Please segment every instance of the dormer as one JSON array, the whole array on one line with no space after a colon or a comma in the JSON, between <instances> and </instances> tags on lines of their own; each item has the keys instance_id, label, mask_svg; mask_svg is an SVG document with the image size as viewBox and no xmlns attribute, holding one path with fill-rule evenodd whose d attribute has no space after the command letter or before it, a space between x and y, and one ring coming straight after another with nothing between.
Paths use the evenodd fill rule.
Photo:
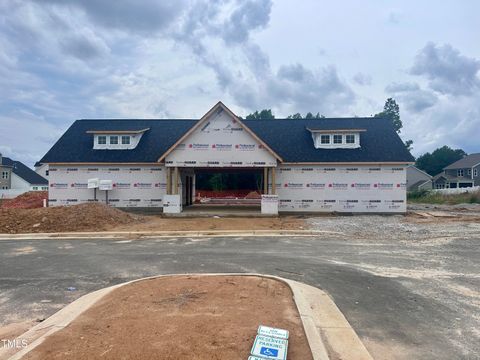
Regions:
<instances>
[{"instance_id":1,"label":"dormer","mask_svg":"<svg viewBox=\"0 0 480 360\"><path fill-rule=\"evenodd\" d=\"M90 130L86 132L93 135L93 149L100 150L128 150L135 149L139 143L141 138L145 132L149 130L149 128L144 129L136 130Z\"/></svg>"},{"instance_id":2,"label":"dormer","mask_svg":"<svg viewBox=\"0 0 480 360\"><path fill-rule=\"evenodd\" d=\"M364 129L337 129L333 130L327 129L323 129L307 128L307 130L311 132L315 148L320 149L354 149L362 147L360 143L361 138L360 133L367 131Z\"/></svg>"}]
</instances>

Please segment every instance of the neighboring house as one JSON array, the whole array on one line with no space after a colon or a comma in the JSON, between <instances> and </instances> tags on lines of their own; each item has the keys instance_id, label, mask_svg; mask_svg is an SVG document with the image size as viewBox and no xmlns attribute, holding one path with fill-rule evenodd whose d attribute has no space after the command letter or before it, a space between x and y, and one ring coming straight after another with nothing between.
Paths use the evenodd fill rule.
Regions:
<instances>
[{"instance_id":1,"label":"neighboring house","mask_svg":"<svg viewBox=\"0 0 480 360\"><path fill-rule=\"evenodd\" d=\"M50 178L49 177L49 171L48 164L43 164L39 162L36 162L34 166L35 168L35 172L46 179Z\"/></svg>"},{"instance_id":2,"label":"neighboring house","mask_svg":"<svg viewBox=\"0 0 480 360\"><path fill-rule=\"evenodd\" d=\"M435 189L452 188L462 188L476 186L480 186L480 153L473 154L467 155L461 159L449 165L442 170L444 171L433 178L433 186Z\"/></svg>"},{"instance_id":3,"label":"neighboring house","mask_svg":"<svg viewBox=\"0 0 480 360\"><path fill-rule=\"evenodd\" d=\"M7 190L11 188L11 181L12 167L8 165L3 163L3 158L1 152L0 154L0 190Z\"/></svg>"},{"instance_id":4,"label":"neighboring house","mask_svg":"<svg viewBox=\"0 0 480 360\"><path fill-rule=\"evenodd\" d=\"M34 171L19 161L14 161L7 157L3 157L0 153L0 169L1 175L0 186L0 190L14 190L18 192L39 191L48 191L48 180L39 175Z\"/></svg>"},{"instance_id":5,"label":"neighboring house","mask_svg":"<svg viewBox=\"0 0 480 360\"><path fill-rule=\"evenodd\" d=\"M189 206L195 197L195 175L207 171L225 172L238 171L262 174L262 211L280 211L335 212L406 212L406 169L414 160L390 122L383 118L342 118L245 120L238 117L220 102L200 119L154 119L150 120L130 119L76 120L38 163L49 165L49 206L68 205L94 201L101 201L116 207L158 207L167 212L182 211L182 206Z\"/></svg>"},{"instance_id":6,"label":"neighboring house","mask_svg":"<svg viewBox=\"0 0 480 360\"><path fill-rule=\"evenodd\" d=\"M432 189L432 176L425 172L412 165L407 167L407 191L429 190Z\"/></svg>"}]
</instances>

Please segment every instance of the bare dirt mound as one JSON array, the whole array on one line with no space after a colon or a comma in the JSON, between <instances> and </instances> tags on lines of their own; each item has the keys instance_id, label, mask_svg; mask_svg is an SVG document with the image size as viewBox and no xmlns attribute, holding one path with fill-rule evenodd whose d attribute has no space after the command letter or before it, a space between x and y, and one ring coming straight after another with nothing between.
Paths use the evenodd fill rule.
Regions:
<instances>
[{"instance_id":1,"label":"bare dirt mound","mask_svg":"<svg viewBox=\"0 0 480 360\"><path fill-rule=\"evenodd\" d=\"M102 204L82 204L73 206L42 208L34 209L4 208L0 209L0 233L62 232L89 231L101 231L108 230L116 226L141 222L142 218Z\"/></svg>"},{"instance_id":2,"label":"bare dirt mound","mask_svg":"<svg viewBox=\"0 0 480 360\"><path fill-rule=\"evenodd\" d=\"M113 291L63 329L48 337L42 344L26 355L24 359L153 359L176 360L186 359L205 360L247 360L258 328L261 324L290 330L288 358L296 360L311 360L312 356L290 288L280 281L258 277L220 276L179 276L147 280L125 286Z\"/></svg>"},{"instance_id":3,"label":"bare dirt mound","mask_svg":"<svg viewBox=\"0 0 480 360\"><path fill-rule=\"evenodd\" d=\"M16 197L12 199L3 199L0 204L0 208L13 208L28 209L39 208L43 207L43 200L48 198L48 191L33 191L31 192L27 192Z\"/></svg>"}]
</instances>

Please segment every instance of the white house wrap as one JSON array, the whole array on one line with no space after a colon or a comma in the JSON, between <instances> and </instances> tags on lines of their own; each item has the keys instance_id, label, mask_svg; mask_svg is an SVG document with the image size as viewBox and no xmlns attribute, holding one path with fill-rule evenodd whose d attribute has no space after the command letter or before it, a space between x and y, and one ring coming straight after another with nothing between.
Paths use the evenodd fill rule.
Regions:
<instances>
[{"instance_id":1,"label":"white house wrap","mask_svg":"<svg viewBox=\"0 0 480 360\"><path fill-rule=\"evenodd\" d=\"M199 120L77 120L39 162L49 165L49 206L68 205L91 201L102 201L116 207L162 208L164 196L169 194L169 204L177 196L181 205L175 212L191 204L195 194L195 173L202 169L223 169L262 170L266 184L264 188L265 211L296 212L406 212L406 167L414 161L388 120L380 118L302 119L246 120L239 118L220 102ZM95 179L112 181L111 191L88 187L88 183L95 184Z\"/></svg>"}]
</instances>

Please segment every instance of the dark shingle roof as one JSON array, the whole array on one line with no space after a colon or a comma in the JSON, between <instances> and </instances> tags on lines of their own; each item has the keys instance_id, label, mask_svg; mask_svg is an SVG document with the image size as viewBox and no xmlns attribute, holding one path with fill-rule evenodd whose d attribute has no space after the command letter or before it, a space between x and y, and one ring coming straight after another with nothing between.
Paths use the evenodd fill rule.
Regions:
<instances>
[{"instance_id":1,"label":"dark shingle roof","mask_svg":"<svg viewBox=\"0 0 480 360\"><path fill-rule=\"evenodd\" d=\"M283 119L261 120L244 120L245 124L253 131L287 162L413 162L414 159L388 121L382 118L333 118L311 119ZM314 129L334 130L351 129L365 129L366 131L360 133L360 148L354 149L316 149L313 145L312 133L306 129Z\"/></svg>"},{"instance_id":2,"label":"dark shingle roof","mask_svg":"<svg viewBox=\"0 0 480 360\"><path fill-rule=\"evenodd\" d=\"M465 156L464 158L463 158L451 164L444 168L444 169L448 170L449 169L455 169L470 168L476 165L480 164L480 153L476 153Z\"/></svg>"},{"instance_id":3,"label":"dark shingle roof","mask_svg":"<svg viewBox=\"0 0 480 360\"><path fill-rule=\"evenodd\" d=\"M384 118L344 118L298 119L247 120L242 120L256 135L272 148L286 162L413 162L414 158L408 151L390 123ZM194 125L196 120L139 120L135 119L125 120L108 119L110 120L77 120L47 153L40 161L41 163L62 162L68 163L83 162L155 162L183 135ZM128 130L149 128L150 130L144 133L139 145L133 150L93 150L93 134L87 134L87 130ZM311 133L308 128L332 130L349 129L366 129L360 133L360 141L361 147L357 149L315 149Z\"/></svg>"},{"instance_id":4,"label":"dark shingle roof","mask_svg":"<svg viewBox=\"0 0 480 360\"><path fill-rule=\"evenodd\" d=\"M142 120L132 119L126 120L111 119L107 120L77 120L72 125L50 150L46 154L39 163L62 162L68 163L85 162L113 162L156 162L162 154L166 151L185 133L195 124L196 120ZM139 130L149 128L151 129L144 133L137 147L132 150L105 150L93 149L93 135L86 132L90 130L110 130L114 131L127 130Z\"/></svg>"},{"instance_id":5,"label":"dark shingle roof","mask_svg":"<svg viewBox=\"0 0 480 360\"><path fill-rule=\"evenodd\" d=\"M28 167L22 163L18 161L14 161L7 157L2 157L2 164L8 166L12 168L12 172L27 182L32 185L48 185L48 180L44 178Z\"/></svg>"}]
</instances>

